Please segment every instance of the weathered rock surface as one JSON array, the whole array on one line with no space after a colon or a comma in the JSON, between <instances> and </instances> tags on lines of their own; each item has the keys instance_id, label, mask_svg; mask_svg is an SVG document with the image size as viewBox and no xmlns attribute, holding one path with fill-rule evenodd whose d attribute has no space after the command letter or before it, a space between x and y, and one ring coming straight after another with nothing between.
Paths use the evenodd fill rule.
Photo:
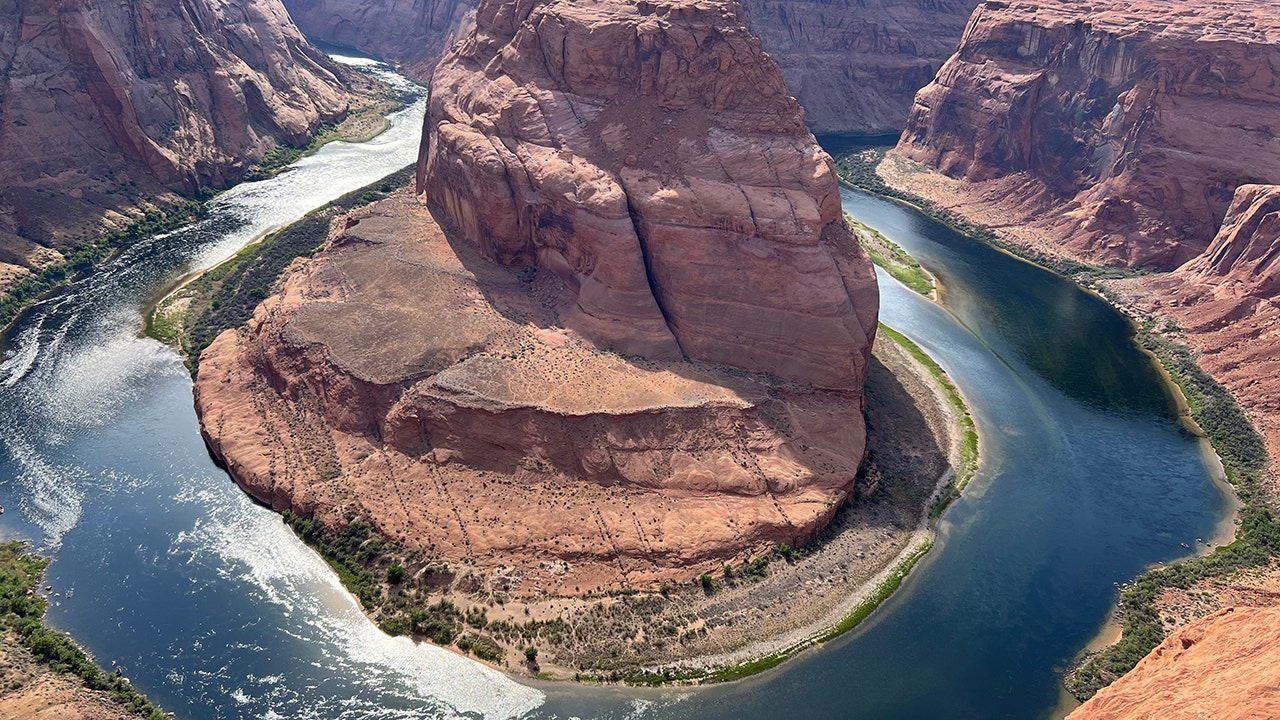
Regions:
<instances>
[{"instance_id":1,"label":"weathered rock surface","mask_svg":"<svg viewBox=\"0 0 1280 720\"><path fill-rule=\"evenodd\" d=\"M1219 232L1206 251L1172 273L1112 283L1112 287L1141 311L1174 319L1184 334L1178 338L1200 352L1199 363L1236 396L1266 440L1271 457L1280 457L1280 264L1280 185L1246 185L1238 188Z\"/></svg>"},{"instance_id":2,"label":"weathered rock surface","mask_svg":"<svg viewBox=\"0 0 1280 720\"><path fill-rule=\"evenodd\" d=\"M311 38L340 45L401 64L406 73L424 82L428 80L435 65L455 41L471 28L477 0L282 0L299 29Z\"/></svg>"},{"instance_id":3,"label":"weathered rock surface","mask_svg":"<svg viewBox=\"0 0 1280 720\"><path fill-rule=\"evenodd\" d=\"M1272 5L1247 0L1154 2L1142 0L1008 2L989 0L976 9L957 52L919 94L897 152L967 182L943 202L982 222L988 214L1000 218L996 225L1030 225L1045 241L1042 248L1092 263L1173 268L1200 254L1214 235L1238 185L1280 180L1280 15Z\"/></svg>"},{"instance_id":4,"label":"weathered rock surface","mask_svg":"<svg viewBox=\"0 0 1280 720\"><path fill-rule=\"evenodd\" d=\"M470 558L481 577L501 575L504 591L521 596L545 590L571 595L599 588L652 587L665 580L682 580L765 551L777 543L803 543L823 527L852 488L864 445L861 389L817 390L768 376L680 360L646 361L605 353L556 324L577 301L578 291L545 269L505 269L487 260L470 241L450 240L408 193L368 207L337 226L329 246L260 307L246 329L224 332L202 355L195 393L204 435L239 483L261 501L339 526L356 517L369 519L383 536L453 564Z\"/></svg>"},{"instance_id":5,"label":"weathered rock surface","mask_svg":"<svg viewBox=\"0 0 1280 720\"><path fill-rule=\"evenodd\" d=\"M418 170L418 188L447 229L501 266L542 268L558 274L577 298L562 319L565 326L602 347L658 359L688 358L774 374L789 380L860 394L879 302L870 263L843 220L832 162L814 143L776 65L762 53L734 2L554 1L511 5L493 2L480 6L476 31L437 66Z\"/></svg>"},{"instance_id":6,"label":"weathered rock surface","mask_svg":"<svg viewBox=\"0 0 1280 720\"><path fill-rule=\"evenodd\" d=\"M976 0L742 0L749 27L781 69L791 92L805 109L807 125L816 132L897 133L904 127L916 92L930 82L941 65L955 50Z\"/></svg>"},{"instance_id":7,"label":"weathered rock surface","mask_svg":"<svg viewBox=\"0 0 1280 720\"><path fill-rule=\"evenodd\" d=\"M282 142L303 143L322 121L334 119L346 110L347 96L330 61L305 41L277 0L106 3L98 0L0 0L0 267L0 278L18 279L30 267L58 261L58 250L97 234L103 219L123 221L118 212L168 190L192 194L201 186L222 186L234 180L269 149Z\"/></svg>"},{"instance_id":8,"label":"weathered rock surface","mask_svg":"<svg viewBox=\"0 0 1280 720\"><path fill-rule=\"evenodd\" d=\"M1139 718L1241 720L1280 717L1280 608L1228 608L1191 624L1172 634L1127 674L1070 714L1069 720L1119 720Z\"/></svg>"}]
</instances>

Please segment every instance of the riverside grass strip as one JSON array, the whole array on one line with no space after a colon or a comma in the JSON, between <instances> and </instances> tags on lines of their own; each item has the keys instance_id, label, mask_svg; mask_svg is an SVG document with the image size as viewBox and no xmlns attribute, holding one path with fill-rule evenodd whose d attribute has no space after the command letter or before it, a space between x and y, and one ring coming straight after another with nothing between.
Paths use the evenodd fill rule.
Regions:
<instances>
[{"instance_id":1,"label":"riverside grass strip","mask_svg":"<svg viewBox=\"0 0 1280 720\"><path fill-rule=\"evenodd\" d=\"M1189 589L1196 581L1227 576L1244 569L1268 566L1280 559L1280 523L1273 509L1280 501L1269 492L1264 478L1269 462L1263 441L1232 395L1197 364L1193 351L1157 333L1152 320L1144 320L1134 342L1155 356L1187 399L1190 417L1202 428L1222 462L1228 479L1243 505L1235 541L1203 557L1189 559L1142 574L1121 594L1116 611L1124 629L1119 641L1085 659L1063 679L1067 690L1083 702L1131 669L1168 635L1154 603L1164 588ZM848 155L835 160L841 181L870 193L905 202L933 219L974 240L984 242L1086 286L1092 281L1148 274L1142 269L1101 268L1028 251L1000 242L993 232L971 225L922 198L887 186L875 170L889 148L878 148ZM1100 294L1115 306L1114 299L1102 290Z\"/></svg>"},{"instance_id":2,"label":"riverside grass strip","mask_svg":"<svg viewBox=\"0 0 1280 720\"><path fill-rule=\"evenodd\" d=\"M167 716L152 704L121 675L107 673L95 665L82 649L67 636L46 627L42 620L47 607L47 600L36 593L49 560L27 552L23 542L14 541L0 544L0 624L14 632L37 660L54 672L77 676L89 689L105 692L124 710L146 720L164 720Z\"/></svg>"},{"instance_id":3,"label":"riverside grass strip","mask_svg":"<svg viewBox=\"0 0 1280 720\"><path fill-rule=\"evenodd\" d=\"M931 275L923 269L917 260L906 252L897 244L872 227L858 221L845 212L845 217L874 264L882 268L894 278L909 288L924 296L931 296L935 289L935 283Z\"/></svg>"}]
</instances>

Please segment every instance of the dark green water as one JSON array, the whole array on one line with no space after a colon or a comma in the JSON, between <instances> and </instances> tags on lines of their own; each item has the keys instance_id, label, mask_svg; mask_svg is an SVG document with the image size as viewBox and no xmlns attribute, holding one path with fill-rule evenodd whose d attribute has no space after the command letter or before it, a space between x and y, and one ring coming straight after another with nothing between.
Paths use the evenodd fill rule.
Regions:
<instances>
[{"instance_id":1,"label":"dark green water","mask_svg":"<svg viewBox=\"0 0 1280 720\"><path fill-rule=\"evenodd\" d=\"M897 204L847 191L844 207L915 254L947 287L945 310L882 277L883 321L914 338L947 369L968 398L982 437L982 466L966 493L943 517L935 549L891 600L857 631L774 671L730 685L689 692L522 685L445 651L384 636L364 618L324 563L289 533L275 514L250 502L206 456L192 409L190 381L173 351L137 335L145 300L176 275L229 253L257 233L413 160L420 102L378 146L331 146L275 180L227 194L200 226L145 242L106 269L32 313L15 335L14 350L0 368L0 535L30 538L53 558L50 621L72 632L107 666L117 663L155 700L185 718L665 717L676 718L1036 718L1050 713L1059 700L1059 671L1100 627L1116 598L1116 587L1151 563L1180 557L1197 537L1210 538L1227 507L1225 495L1210 480L1199 443L1180 429L1156 372L1129 341L1126 323L1105 304L1061 279L956 235Z\"/></svg>"}]
</instances>

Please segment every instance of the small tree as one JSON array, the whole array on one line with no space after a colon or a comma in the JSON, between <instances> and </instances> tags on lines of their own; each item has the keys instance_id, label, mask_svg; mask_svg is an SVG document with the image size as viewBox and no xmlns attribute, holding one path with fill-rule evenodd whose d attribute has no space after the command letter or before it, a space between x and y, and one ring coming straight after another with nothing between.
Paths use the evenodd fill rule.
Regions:
<instances>
[{"instance_id":1,"label":"small tree","mask_svg":"<svg viewBox=\"0 0 1280 720\"><path fill-rule=\"evenodd\" d=\"M386 576L387 582L393 585L397 585L403 582L405 575L405 570L400 564L393 564L387 569Z\"/></svg>"},{"instance_id":2,"label":"small tree","mask_svg":"<svg viewBox=\"0 0 1280 720\"><path fill-rule=\"evenodd\" d=\"M705 590L711 590L713 585L713 577L709 574L705 573L699 576L699 581Z\"/></svg>"},{"instance_id":3,"label":"small tree","mask_svg":"<svg viewBox=\"0 0 1280 720\"><path fill-rule=\"evenodd\" d=\"M536 663L538 652L537 648L532 646L526 646L523 651L526 661L530 663Z\"/></svg>"}]
</instances>

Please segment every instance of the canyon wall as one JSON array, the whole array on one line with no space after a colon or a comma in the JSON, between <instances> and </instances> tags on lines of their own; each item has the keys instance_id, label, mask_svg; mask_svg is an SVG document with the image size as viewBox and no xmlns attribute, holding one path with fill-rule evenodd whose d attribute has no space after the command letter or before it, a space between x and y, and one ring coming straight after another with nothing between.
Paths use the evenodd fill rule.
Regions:
<instances>
[{"instance_id":1,"label":"canyon wall","mask_svg":"<svg viewBox=\"0 0 1280 720\"><path fill-rule=\"evenodd\" d=\"M1241 0L1158 2L1127 0L1008 2L989 0L975 10L957 52L918 95L897 152L965 182L954 197L942 199L943 204L957 206L980 223L1001 226L1027 225L1044 238L1043 249L1095 264L1174 268L1206 250L1238 185L1280 180L1280 140L1276 134L1280 109L1280 14L1268 5Z\"/></svg>"},{"instance_id":2,"label":"canyon wall","mask_svg":"<svg viewBox=\"0 0 1280 720\"><path fill-rule=\"evenodd\" d=\"M904 125L916 91L931 80L942 62L953 53L976 0L743 0L749 28L781 69L789 88L806 111L806 121L815 132L860 133L897 133ZM429 78L436 62L469 27L477 0L285 0L285 4L300 28L312 38L348 46L404 65L406 71L424 81Z\"/></svg>"},{"instance_id":3,"label":"canyon wall","mask_svg":"<svg viewBox=\"0 0 1280 720\"><path fill-rule=\"evenodd\" d=\"M742 0L749 27L781 69L790 90L805 109L807 125L815 132L897 134L905 125L915 93L930 81L945 60L954 52L976 0Z\"/></svg>"},{"instance_id":4,"label":"canyon wall","mask_svg":"<svg viewBox=\"0 0 1280 720\"><path fill-rule=\"evenodd\" d=\"M306 42L277 0L106 3L95 0L9 0L0 3L0 176L0 276L14 281L26 272L23 268L59 261L59 250L100 233L104 217L118 226L126 219L120 214L144 199L170 191L193 195L201 186L222 186L234 181L269 149L283 142L303 144L322 121L337 119L347 108L347 95L330 61Z\"/></svg>"},{"instance_id":5,"label":"canyon wall","mask_svg":"<svg viewBox=\"0 0 1280 720\"><path fill-rule=\"evenodd\" d=\"M284 0L284 4L299 28L310 38L351 48L401 65L404 72L424 82L428 80L435 65L453 43L469 30L474 17L477 0Z\"/></svg>"}]
</instances>

